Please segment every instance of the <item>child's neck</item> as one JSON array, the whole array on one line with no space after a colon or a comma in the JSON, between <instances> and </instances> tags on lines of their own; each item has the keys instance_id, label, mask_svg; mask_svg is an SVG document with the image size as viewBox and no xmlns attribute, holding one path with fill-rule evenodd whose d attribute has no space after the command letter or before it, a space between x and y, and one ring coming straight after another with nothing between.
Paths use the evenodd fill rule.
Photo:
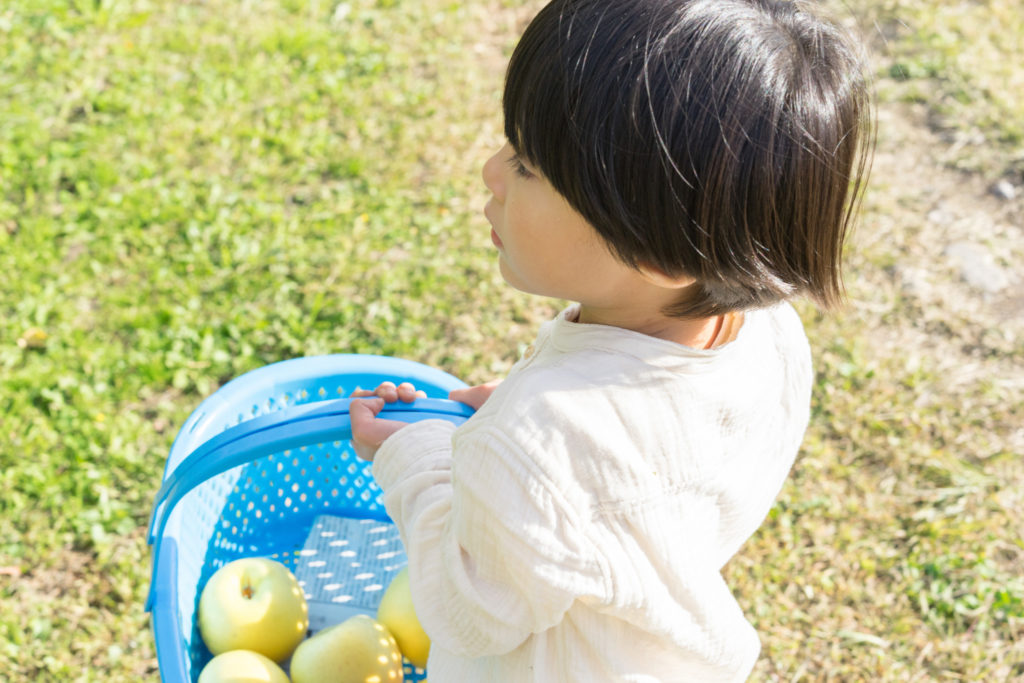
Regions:
<instances>
[{"instance_id":1,"label":"child's neck","mask_svg":"<svg viewBox=\"0 0 1024 683\"><path fill-rule=\"evenodd\" d=\"M725 343L735 337L740 321L732 314L695 319L685 319L671 318L658 313L652 314L634 311L624 312L598 309L581 305L575 322L587 324L597 324L623 328L650 336L674 342L696 349L708 349Z\"/></svg>"}]
</instances>

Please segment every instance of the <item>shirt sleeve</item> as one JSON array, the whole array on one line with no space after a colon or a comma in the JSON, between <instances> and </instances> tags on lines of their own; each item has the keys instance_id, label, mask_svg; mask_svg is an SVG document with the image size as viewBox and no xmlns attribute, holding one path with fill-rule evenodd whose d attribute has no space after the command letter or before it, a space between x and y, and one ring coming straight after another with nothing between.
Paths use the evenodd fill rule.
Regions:
<instances>
[{"instance_id":1,"label":"shirt sleeve","mask_svg":"<svg viewBox=\"0 0 1024 683\"><path fill-rule=\"evenodd\" d=\"M458 433L450 423L430 420L416 423L393 434L379 450L374 463L374 476L384 491L384 505L398 527L407 552L414 604L421 622L434 643L457 656L474 657L503 654L516 648L532 633L539 633L558 623L575 600L604 594L604 580L599 559L582 528L584 520L535 469L535 462L497 425Z\"/></svg>"}]
</instances>

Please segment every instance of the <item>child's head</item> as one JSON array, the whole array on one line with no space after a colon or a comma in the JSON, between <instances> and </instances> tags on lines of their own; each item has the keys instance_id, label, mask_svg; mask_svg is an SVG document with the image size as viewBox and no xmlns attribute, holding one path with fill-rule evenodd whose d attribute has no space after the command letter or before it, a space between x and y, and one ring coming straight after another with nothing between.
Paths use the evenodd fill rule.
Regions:
<instances>
[{"instance_id":1,"label":"child's head","mask_svg":"<svg viewBox=\"0 0 1024 683\"><path fill-rule=\"evenodd\" d=\"M766 305L802 293L829 307L841 298L840 260L843 242L866 167L869 96L858 52L842 32L808 12L803 4L780 0L552 0L528 26L510 61L504 95L505 131L510 142L599 233L616 256L631 266L653 267L671 276L691 276L697 281L667 313L684 318Z\"/></svg>"}]
</instances>

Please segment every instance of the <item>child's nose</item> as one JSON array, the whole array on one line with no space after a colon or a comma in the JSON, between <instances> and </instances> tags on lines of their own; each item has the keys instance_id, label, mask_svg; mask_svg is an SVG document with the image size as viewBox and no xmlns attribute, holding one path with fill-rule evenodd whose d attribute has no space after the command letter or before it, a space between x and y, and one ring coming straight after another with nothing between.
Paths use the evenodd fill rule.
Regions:
<instances>
[{"instance_id":1,"label":"child's nose","mask_svg":"<svg viewBox=\"0 0 1024 683\"><path fill-rule=\"evenodd\" d=\"M502 161L501 157L504 147L485 162L482 171L482 177L486 187L491 191L494 196L498 201L503 202L505 189L502 171Z\"/></svg>"}]
</instances>

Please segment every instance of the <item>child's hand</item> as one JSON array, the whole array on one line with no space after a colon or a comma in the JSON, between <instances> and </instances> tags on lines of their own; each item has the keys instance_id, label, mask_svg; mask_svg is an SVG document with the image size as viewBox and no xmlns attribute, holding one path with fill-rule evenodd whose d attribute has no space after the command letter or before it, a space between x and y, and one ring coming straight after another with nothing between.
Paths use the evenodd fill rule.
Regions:
<instances>
[{"instance_id":1,"label":"child's hand","mask_svg":"<svg viewBox=\"0 0 1024 683\"><path fill-rule=\"evenodd\" d=\"M467 404L475 410L479 410L481 406L485 403L493 392L501 382L501 379L495 379L483 384L461 389L454 390L449 393L449 399Z\"/></svg>"},{"instance_id":2,"label":"child's hand","mask_svg":"<svg viewBox=\"0 0 1024 683\"><path fill-rule=\"evenodd\" d=\"M390 382L384 382L374 390L357 390L350 395L355 398L372 397L367 400L350 401L349 409L352 435L351 443L357 455L361 458L372 461L380 445L391 435L408 424L404 422L376 418L386 403L391 403L400 400L407 403L413 402L417 398L426 398L425 392L416 390L411 383L403 383L397 386Z\"/></svg>"}]
</instances>

